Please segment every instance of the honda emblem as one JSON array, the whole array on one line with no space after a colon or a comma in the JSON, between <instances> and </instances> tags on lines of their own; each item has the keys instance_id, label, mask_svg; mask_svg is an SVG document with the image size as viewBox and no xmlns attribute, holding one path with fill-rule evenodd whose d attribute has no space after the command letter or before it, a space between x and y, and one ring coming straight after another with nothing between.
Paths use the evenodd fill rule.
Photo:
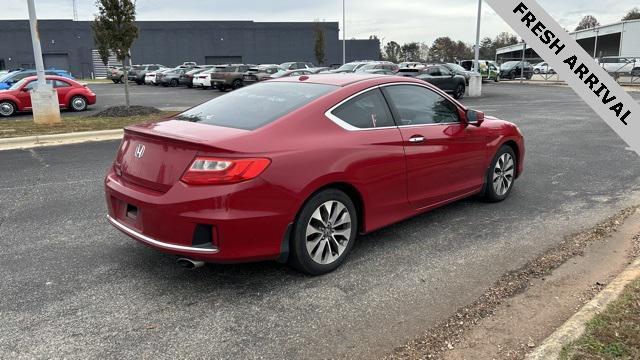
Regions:
<instances>
[{"instance_id":1,"label":"honda emblem","mask_svg":"<svg viewBox=\"0 0 640 360\"><path fill-rule=\"evenodd\" d=\"M145 146L142 144L138 144L136 147L134 154L135 157L139 159L143 157L145 150Z\"/></svg>"}]
</instances>

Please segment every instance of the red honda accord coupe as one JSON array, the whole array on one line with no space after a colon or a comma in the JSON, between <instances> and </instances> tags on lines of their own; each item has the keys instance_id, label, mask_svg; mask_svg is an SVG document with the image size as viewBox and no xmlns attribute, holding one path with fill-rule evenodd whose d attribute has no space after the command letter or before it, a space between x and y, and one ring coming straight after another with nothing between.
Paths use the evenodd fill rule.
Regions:
<instances>
[{"instance_id":1,"label":"red honda accord coupe","mask_svg":"<svg viewBox=\"0 0 640 360\"><path fill-rule=\"evenodd\" d=\"M56 90L60 107L71 109L75 111L83 111L87 109L88 105L92 105L96 103L96 94L91 91L87 86L68 78L57 76L46 76L46 82ZM33 76L22 79L6 90L0 91L0 117L6 117L11 116L20 111L30 111L32 107L31 100L30 90L34 88L37 82L37 77Z\"/></svg>"},{"instance_id":2,"label":"red honda accord coupe","mask_svg":"<svg viewBox=\"0 0 640 360\"><path fill-rule=\"evenodd\" d=\"M164 252L181 256L180 262L187 267L201 266L205 262L239 262L265 260L289 261L295 268L313 275L332 271L345 260L357 236L460 199L481 193L488 201L500 201L509 196L515 180L523 171L524 139L516 125L466 108L435 87L420 80L391 76L342 74L294 77L268 81L240 89L197 106L174 117L154 123L127 127L117 156L105 179L108 219L115 227L138 241Z\"/></svg>"}]
</instances>

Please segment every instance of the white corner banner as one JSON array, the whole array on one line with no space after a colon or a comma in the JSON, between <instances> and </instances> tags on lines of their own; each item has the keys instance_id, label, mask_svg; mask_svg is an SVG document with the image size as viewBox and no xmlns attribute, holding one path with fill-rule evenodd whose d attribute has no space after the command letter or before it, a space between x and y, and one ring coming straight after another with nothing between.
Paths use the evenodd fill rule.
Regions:
<instances>
[{"instance_id":1,"label":"white corner banner","mask_svg":"<svg viewBox=\"0 0 640 360\"><path fill-rule=\"evenodd\" d=\"M640 154L640 105L601 67L594 60L535 0L486 0L493 9L521 36L528 46L535 50L568 84L636 153ZM560 122L562 114L558 114Z\"/></svg>"}]
</instances>

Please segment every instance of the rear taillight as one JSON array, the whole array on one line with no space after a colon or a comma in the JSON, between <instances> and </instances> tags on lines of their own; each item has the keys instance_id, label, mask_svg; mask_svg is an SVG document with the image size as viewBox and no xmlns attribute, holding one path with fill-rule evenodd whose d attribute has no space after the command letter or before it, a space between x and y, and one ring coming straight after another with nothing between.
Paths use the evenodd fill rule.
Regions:
<instances>
[{"instance_id":1,"label":"rear taillight","mask_svg":"<svg viewBox=\"0 0 640 360\"><path fill-rule=\"evenodd\" d=\"M185 183L193 185L201 185L224 184L237 183L255 178L261 174L269 165L271 161L265 158L249 158L235 159L227 158L227 159L207 157L196 157L187 170L183 175L181 180Z\"/></svg>"}]
</instances>

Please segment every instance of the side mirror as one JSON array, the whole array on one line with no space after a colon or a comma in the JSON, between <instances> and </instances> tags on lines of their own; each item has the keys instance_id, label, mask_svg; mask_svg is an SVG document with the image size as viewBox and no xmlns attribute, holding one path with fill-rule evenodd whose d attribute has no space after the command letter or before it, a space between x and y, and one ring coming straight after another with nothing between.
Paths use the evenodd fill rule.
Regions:
<instances>
[{"instance_id":1,"label":"side mirror","mask_svg":"<svg viewBox=\"0 0 640 360\"><path fill-rule=\"evenodd\" d=\"M483 112L470 109L466 112L466 121L468 125L473 125L478 127L484 122L484 118L485 116Z\"/></svg>"},{"instance_id":2,"label":"side mirror","mask_svg":"<svg viewBox=\"0 0 640 360\"><path fill-rule=\"evenodd\" d=\"M29 88L25 86L26 87L24 87L20 90L23 92L29 92L30 89Z\"/></svg>"}]
</instances>

